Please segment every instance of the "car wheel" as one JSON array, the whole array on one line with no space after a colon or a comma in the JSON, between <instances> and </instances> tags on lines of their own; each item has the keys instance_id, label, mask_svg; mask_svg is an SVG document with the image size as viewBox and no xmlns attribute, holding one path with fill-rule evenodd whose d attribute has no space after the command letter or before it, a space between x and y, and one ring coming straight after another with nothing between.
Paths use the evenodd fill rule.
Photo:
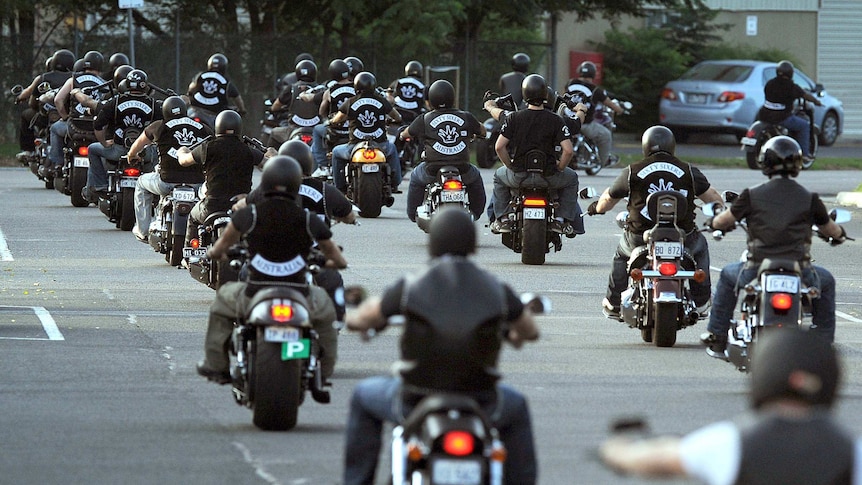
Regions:
<instances>
[{"instance_id":1,"label":"car wheel","mask_svg":"<svg viewBox=\"0 0 862 485\"><path fill-rule=\"evenodd\" d=\"M824 116L820 130L820 134L819 141L821 146L831 146L837 139L839 130L838 117L833 111L829 111Z\"/></svg>"}]
</instances>

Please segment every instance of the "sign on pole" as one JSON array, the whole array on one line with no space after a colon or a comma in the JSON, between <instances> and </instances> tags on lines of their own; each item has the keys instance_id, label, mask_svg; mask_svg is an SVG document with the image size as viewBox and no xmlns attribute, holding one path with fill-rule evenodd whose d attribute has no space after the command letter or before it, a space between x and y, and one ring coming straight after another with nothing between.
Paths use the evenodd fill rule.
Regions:
<instances>
[{"instance_id":1,"label":"sign on pole","mask_svg":"<svg viewBox=\"0 0 862 485\"><path fill-rule=\"evenodd\" d=\"M119 6L120 9L124 9L141 8L144 6L144 0L118 0Z\"/></svg>"}]
</instances>

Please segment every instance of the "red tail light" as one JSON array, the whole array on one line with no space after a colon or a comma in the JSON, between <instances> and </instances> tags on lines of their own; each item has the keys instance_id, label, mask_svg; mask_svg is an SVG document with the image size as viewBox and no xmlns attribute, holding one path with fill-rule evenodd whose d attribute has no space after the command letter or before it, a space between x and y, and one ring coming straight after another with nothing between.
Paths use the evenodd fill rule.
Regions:
<instances>
[{"instance_id":1,"label":"red tail light","mask_svg":"<svg viewBox=\"0 0 862 485\"><path fill-rule=\"evenodd\" d=\"M528 198L524 200L524 206L533 207L545 207L547 204L546 200L539 198Z\"/></svg>"},{"instance_id":2,"label":"red tail light","mask_svg":"<svg viewBox=\"0 0 862 485\"><path fill-rule=\"evenodd\" d=\"M771 303L772 307L776 310L785 311L789 310L793 305L793 299L790 294L784 293L776 293L771 296Z\"/></svg>"},{"instance_id":3,"label":"red tail light","mask_svg":"<svg viewBox=\"0 0 862 485\"><path fill-rule=\"evenodd\" d=\"M751 138L755 137L755 133L754 130L748 130L746 133L746 137Z\"/></svg>"},{"instance_id":4,"label":"red tail light","mask_svg":"<svg viewBox=\"0 0 862 485\"><path fill-rule=\"evenodd\" d=\"M675 275L677 271L677 267L675 263L665 262L667 263L661 263L658 268L660 274L664 276L671 276Z\"/></svg>"},{"instance_id":5,"label":"red tail light","mask_svg":"<svg viewBox=\"0 0 862 485\"><path fill-rule=\"evenodd\" d=\"M662 92L661 96L663 99L667 99L673 101L677 100L678 98L677 94L671 89L669 88L664 88Z\"/></svg>"},{"instance_id":6,"label":"red tail light","mask_svg":"<svg viewBox=\"0 0 862 485\"><path fill-rule=\"evenodd\" d=\"M445 434L443 438L443 450L448 454L454 456L465 456L472 453L475 445L473 436L469 433L462 431L452 431Z\"/></svg>"},{"instance_id":7,"label":"red tail light","mask_svg":"<svg viewBox=\"0 0 862 485\"><path fill-rule=\"evenodd\" d=\"M457 180L446 180L448 181L444 182L443 187L446 190L461 190L463 189L463 185L461 181Z\"/></svg>"},{"instance_id":8,"label":"red tail light","mask_svg":"<svg viewBox=\"0 0 862 485\"><path fill-rule=\"evenodd\" d=\"M192 119L196 122L201 123L201 118L199 117L195 117Z\"/></svg>"},{"instance_id":9,"label":"red tail light","mask_svg":"<svg viewBox=\"0 0 862 485\"><path fill-rule=\"evenodd\" d=\"M276 303L271 306L270 310L271 316L275 321L283 323L289 321L293 316L293 311L292 307L288 304L282 303Z\"/></svg>"},{"instance_id":10,"label":"red tail light","mask_svg":"<svg viewBox=\"0 0 862 485\"><path fill-rule=\"evenodd\" d=\"M308 134L301 134L300 137L301 141L306 144L310 146L312 143L312 135Z\"/></svg>"},{"instance_id":11,"label":"red tail light","mask_svg":"<svg viewBox=\"0 0 862 485\"><path fill-rule=\"evenodd\" d=\"M78 147L78 155L81 156L88 156L88 146L82 146Z\"/></svg>"},{"instance_id":12,"label":"red tail light","mask_svg":"<svg viewBox=\"0 0 862 485\"><path fill-rule=\"evenodd\" d=\"M194 249L198 249L200 246L200 240L197 238L195 238L190 241L190 247L192 247Z\"/></svg>"},{"instance_id":13,"label":"red tail light","mask_svg":"<svg viewBox=\"0 0 862 485\"><path fill-rule=\"evenodd\" d=\"M364 149L363 152L363 158L367 159L368 160L373 160L376 156L375 150L373 149Z\"/></svg>"},{"instance_id":14,"label":"red tail light","mask_svg":"<svg viewBox=\"0 0 862 485\"><path fill-rule=\"evenodd\" d=\"M123 173L124 175L130 177L139 177L141 173L140 169L135 167L124 168Z\"/></svg>"},{"instance_id":15,"label":"red tail light","mask_svg":"<svg viewBox=\"0 0 862 485\"><path fill-rule=\"evenodd\" d=\"M738 92L726 91L721 93L717 99L720 102L730 102L744 99L746 95L742 92Z\"/></svg>"}]
</instances>

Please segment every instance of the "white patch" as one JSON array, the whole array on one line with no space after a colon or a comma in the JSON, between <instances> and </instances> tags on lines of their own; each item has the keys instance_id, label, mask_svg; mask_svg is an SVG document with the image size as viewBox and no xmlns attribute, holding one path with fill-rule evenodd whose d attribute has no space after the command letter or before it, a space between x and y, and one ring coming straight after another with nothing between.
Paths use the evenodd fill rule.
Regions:
<instances>
[{"instance_id":1,"label":"white patch","mask_svg":"<svg viewBox=\"0 0 862 485\"><path fill-rule=\"evenodd\" d=\"M260 272L269 276L278 277L284 277L299 273L304 270L306 266L306 262L301 256L297 256L289 261L279 263L270 261L258 254L256 254L251 261L251 266Z\"/></svg>"},{"instance_id":2,"label":"white patch","mask_svg":"<svg viewBox=\"0 0 862 485\"><path fill-rule=\"evenodd\" d=\"M315 202L319 202L323 197L322 193L316 189L310 186L302 184L299 189L299 193L300 195L312 200Z\"/></svg>"},{"instance_id":3,"label":"white patch","mask_svg":"<svg viewBox=\"0 0 862 485\"><path fill-rule=\"evenodd\" d=\"M135 100L128 100L121 103L117 106L118 111L123 111L127 109L139 109L148 114L152 112L152 107L148 104L141 101Z\"/></svg>"},{"instance_id":4,"label":"white patch","mask_svg":"<svg viewBox=\"0 0 862 485\"><path fill-rule=\"evenodd\" d=\"M648 176L656 172L667 172L672 174L681 179L685 173L683 169L673 164L665 162L653 162L642 169L636 174L639 178L644 179Z\"/></svg>"}]
</instances>

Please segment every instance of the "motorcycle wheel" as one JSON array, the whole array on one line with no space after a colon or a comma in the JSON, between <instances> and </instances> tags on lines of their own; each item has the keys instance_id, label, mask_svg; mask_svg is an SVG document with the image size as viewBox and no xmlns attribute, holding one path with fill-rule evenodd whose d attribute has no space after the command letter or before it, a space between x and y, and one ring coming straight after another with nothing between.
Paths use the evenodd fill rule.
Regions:
<instances>
[{"instance_id":1,"label":"motorcycle wheel","mask_svg":"<svg viewBox=\"0 0 862 485\"><path fill-rule=\"evenodd\" d=\"M54 189L55 185L53 176L50 176L45 178L44 182L46 190L47 189Z\"/></svg>"},{"instance_id":2,"label":"motorcycle wheel","mask_svg":"<svg viewBox=\"0 0 862 485\"><path fill-rule=\"evenodd\" d=\"M673 303L657 303L655 307L655 316L653 330L653 340L656 347L672 347L676 341L678 310L677 305Z\"/></svg>"},{"instance_id":3,"label":"motorcycle wheel","mask_svg":"<svg viewBox=\"0 0 862 485\"><path fill-rule=\"evenodd\" d=\"M586 174L592 176L597 174L601 171L603 167L600 165L594 165L596 166L592 166L585 169Z\"/></svg>"},{"instance_id":4,"label":"motorcycle wheel","mask_svg":"<svg viewBox=\"0 0 862 485\"><path fill-rule=\"evenodd\" d=\"M521 233L522 243L521 260L523 264L536 265L540 265L544 264L547 245L546 244L547 222L544 220L530 219L524 221Z\"/></svg>"},{"instance_id":5,"label":"motorcycle wheel","mask_svg":"<svg viewBox=\"0 0 862 485\"><path fill-rule=\"evenodd\" d=\"M168 263L172 266L179 266L183 258L183 251L184 239L185 239L183 235L171 235L171 246L170 251L168 251L166 255Z\"/></svg>"},{"instance_id":6,"label":"motorcycle wheel","mask_svg":"<svg viewBox=\"0 0 862 485\"><path fill-rule=\"evenodd\" d=\"M756 170L760 170L760 167L757 161L757 156L759 152L759 147L756 148L758 149L750 151L746 150L746 161L749 169Z\"/></svg>"},{"instance_id":7,"label":"motorcycle wheel","mask_svg":"<svg viewBox=\"0 0 862 485\"><path fill-rule=\"evenodd\" d=\"M356 178L355 202L360 210L359 216L366 218L374 218L380 215L382 207L383 181L380 173L365 173L359 172Z\"/></svg>"},{"instance_id":8,"label":"motorcycle wheel","mask_svg":"<svg viewBox=\"0 0 862 485\"><path fill-rule=\"evenodd\" d=\"M134 209L134 189L130 188L123 188L120 197L122 200L120 208L119 221L118 228L123 231L131 231L136 221Z\"/></svg>"},{"instance_id":9,"label":"motorcycle wheel","mask_svg":"<svg viewBox=\"0 0 862 485\"><path fill-rule=\"evenodd\" d=\"M72 167L71 173L68 181L71 200L72 205L75 207L87 207L90 203L85 199L84 199L81 192L87 181L88 169L84 167Z\"/></svg>"},{"instance_id":10,"label":"motorcycle wheel","mask_svg":"<svg viewBox=\"0 0 862 485\"><path fill-rule=\"evenodd\" d=\"M285 361L281 360L282 343L263 342L262 330L258 330L258 340L251 379L254 387L253 416L253 424L257 427L264 430L281 431L292 429L296 424L302 389L301 382L302 360L296 359Z\"/></svg>"},{"instance_id":11,"label":"motorcycle wheel","mask_svg":"<svg viewBox=\"0 0 862 485\"><path fill-rule=\"evenodd\" d=\"M648 327L650 328L642 328L641 330L641 334L642 340L646 343L652 343L653 339L653 327Z\"/></svg>"}]
</instances>

